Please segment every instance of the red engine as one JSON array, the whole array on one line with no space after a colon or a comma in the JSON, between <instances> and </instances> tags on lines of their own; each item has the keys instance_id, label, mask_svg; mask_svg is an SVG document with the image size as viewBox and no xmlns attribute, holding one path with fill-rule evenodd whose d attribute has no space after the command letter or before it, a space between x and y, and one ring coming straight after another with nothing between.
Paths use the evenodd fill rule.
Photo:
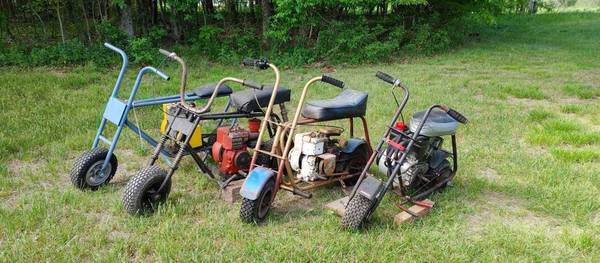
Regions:
<instances>
[{"instance_id":1,"label":"red engine","mask_svg":"<svg viewBox=\"0 0 600 263\"><path fill-rule=\"evenodd\" d=\"M230 126L217 128L217 138L212 147L212 157L218 165L220 172L225 175L232 175L237 173L241 170L244 171L248 171L251 159L251 155L247 152L248 144L256 140L258 136L258 129L260 126L260 120L256 119L251 119L248 121L249 125L249 131L236 125L231 128Z\"/></svg>"}]
</instances>

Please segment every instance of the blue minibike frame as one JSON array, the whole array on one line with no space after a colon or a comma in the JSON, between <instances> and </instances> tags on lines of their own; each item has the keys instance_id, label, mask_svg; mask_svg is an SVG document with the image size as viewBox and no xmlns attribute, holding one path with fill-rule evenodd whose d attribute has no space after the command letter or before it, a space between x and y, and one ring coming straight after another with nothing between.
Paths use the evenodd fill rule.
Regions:
<instances>
[{"instance_id":1,"label":"blue minibike frame","mask_svg":"<svg viewBox=\"0 0 600 263\"><path fill-rule=\"evenodd\" d=\"M154 73L165 80L169 80L169 76L154 67L146 66L139 71L132 90L127 101L124 101L118 98L119 90L128 65L128 56L124 51L108 43L104 43L104 46L114 51L120 55L122 59L122 65L116 82L111 95L105 108L102 119L97 131L92 145L92 149L97 148L100 141L109 145L108 153L101 168L100 175L103 179L106 175L106 170L110 161L110 157L113 153L119 140L124 127L128 127L153 147L157 146L158 142L134 124L128 120L127 116L132 109L137 108L178 102L181 99L179 95L166 96L139 100L134 100L144 75L149 72ZM106 126L107 122L114 123L117 127L116 131L112 139L107 138L102 134ZM204 99L204 97L200 97L194 93L186 93L185 100L190 101ZM173 154L162 148L161 155L165 157L173 157ZM231 103L228 101L223 112L228 112ZM216 126L220 126L222 120L218 120L219 124ZM164 159L168 162L168 158Z\"/></svg>"}]
</instances>

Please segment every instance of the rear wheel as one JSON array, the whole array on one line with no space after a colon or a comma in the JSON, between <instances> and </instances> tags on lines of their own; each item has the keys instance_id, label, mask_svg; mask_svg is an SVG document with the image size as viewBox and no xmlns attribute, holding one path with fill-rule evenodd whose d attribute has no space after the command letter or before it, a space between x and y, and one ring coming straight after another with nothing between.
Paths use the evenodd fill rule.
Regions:
<instances>
[{"instance_id":1,"label":"rear wheel","mask_svg":"<svg viewBox=\"0 0 600 263\"><path fill-rule=\"evenodd\" d=\"M447 179L452 176L453 171L450 167L450 163L446 160L445 159L445 164L443 164L442 169L440 169L437 173L438 175L435 181L437 183L436 184ZM439 187L438 191L442 191L451 184L452 180L450 180Z\"/></svg>"},{"instance_id":2,"label":"rear wheel","mask_svg":"<svg viewBox=\"0 0 600 263\"><path fill-rule=\"evenodd\" d=\"M347 179L343 180L344 184L347 186L351 186L355 185L359 178L361 173L366 165L368 161L369 153L368 147L364 144L356 148L351 154L351 158L350 162L348 166L348 170L349 174L356 174L356 175Z\"/></svg>"},{"instance_id":3,"label":"rear wheel","mask_svg":"<svg viewBox=\"0 0 600 263\"><path fill-rule=\"evenodd\" d=\"M157 166L150 166L139 171L128 183L125 189L123 197L123 204L127 212L132 215L140 215L154 212L160 204L165 202L169 194L171 187L171 179L167 181L162 189L159 188L167 177L167 172L163 169Z\"/></svg>"},{"instance_id":4,"label":"rear wheel","mask_svg":"<svg viewBox=\"0 0 600 263\"><path fill-rule=\"evenodd\" d=\"M357 193L349 203L345 212L342 218L342 225L348 229L357 230L363 227L367 223L369 215L373 202L367 198Z\"/></svg>"},{"instance_id":5,"label":"rear wheel","mask_svg":"<svg viewBox=\"0 0 600 263\"><path fill-rule=\"evenodd\" d=\"M240 211L240 217L243 222L249 223L253 222L258 223L262 222L266 217L271 206L274 192L274 188L275 184L274 179L270 179L264 186L259 195L257 199L253 200L243 198Z\"/></svg>"},{"instance_id":6,"label":"rear wheel","mask_svg":"<svg viewBox=\"0 0 600 263\"><path fill-rule=\"evenodd\" d=\"M81 156L77 158L70 173L70 179L74 186L80 189L89 189L93 191L109 183L115 174L118 164L117 157L113 154L111 154L110 159L106 168L103 172L101 168L108 154L108 149L102 147L98 147L84 152Z\"/></svg>"}]
</instances>

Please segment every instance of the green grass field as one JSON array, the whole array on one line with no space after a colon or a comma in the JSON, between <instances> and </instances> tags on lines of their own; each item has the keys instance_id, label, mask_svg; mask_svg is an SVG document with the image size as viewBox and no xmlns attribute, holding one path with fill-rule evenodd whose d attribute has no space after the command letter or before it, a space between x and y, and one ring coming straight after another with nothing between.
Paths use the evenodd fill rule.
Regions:
<instances>
[{"instance_id":1,"label":"green grass field","mask_svg":"<svg viewBox=\"0 0 600 263\"><path fill-rule=\"evenodd\" d=\"M118 71L91 66L63 69L38 68L28 69L3 68L0 76L0 261L253 261L519 261L600 261L600 102L600 13L564 13L500 18L495 27L481 31L481 38L445 54L424 58L412 58L396 64L352 66L337 66L334 76L345 81L349 87L369 92L368 117L372 139L378 139L395 108L388 85L373 76L379 69L404 80L412 89L407 112L421 110L433 103L447 104L465 114L472 121L458 131L460 166L454 185L447 190L429 197L437 203L435 209L421 220L397 227L393 223L393 216L401 211L394 206L400 199L389 194L366 231L348 232L340 228L340 218L322 208L325 203L344 196L338 187L317 190L313 199L307 200L281 193L266 223L258 226L239 223L239 203L229 204L219 199L219 187L194 170L192 159L185 159L183 166L175 175L170 201L150 217L131 217L125 213L121 203L121 195L128 178L145 165L150 151L131 131L126 131L117 151L119 169L110 186L96 192L81 192L72 186L68 177L74 159L84 150L89 148ZM228 75L268 82L272 75L236 67L207 64L201 61L191 61L190 87L214 81ZM174 78L169 82L149 77L144 82L138 98L177 93L178 68L171 62L159 65ZM304 82L322 73L316 68L282 69L283 84L294 90L296 99ZM161 113L158 107L135 112L143 128L154 130L158 127ZM334 96L336 89L320 85L310 97ZM123 87L131 87L137 68L131 68Z\"/></svg>"}]
</instances>

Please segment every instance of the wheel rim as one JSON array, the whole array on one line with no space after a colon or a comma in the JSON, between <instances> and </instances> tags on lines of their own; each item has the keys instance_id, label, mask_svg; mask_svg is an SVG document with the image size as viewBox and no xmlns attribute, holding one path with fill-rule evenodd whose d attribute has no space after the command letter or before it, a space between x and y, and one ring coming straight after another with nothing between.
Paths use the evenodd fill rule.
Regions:
<instances>
[{"instance_id":1,"label":"wheel rim","mask_svg":"<svg viewBox=\"0 0 600 263\"><path fill-rule=\"evenodd\" d=\"M258 211L258 217L261 218L265 217L270 207L271 202L272 188L271 186L269 189L267 189L261 197L259 204Z\"/></svg>"},{"instance_id":2,"label":"wheel rim","mask_svg":"<svg viewBox=\"0 0 600 263\"><path fill-rule=\"evenodd\" d=\"M102 172L102 167L104 163L104 159L96 162L90 166L86 173L86 181L89 185L94 186L98 186L104 183L108 177L108 173L112 172L112 166L110 162L108 164L104 172Z\"/></svg>"},{"instance_id":3,"label":"wheel rim","mask_svg":"<svg viewBox=\"0 0 600 263\"><path fill-rule=\"evenodd\" d=\"M156 204L157 204L164 200L166 185L160 192L158 191L162 183L162 181L158 181L149 186L144 192L141 199L141 204L143 209L146 210L152 210L156 208Z\"/></svg>"}]
</instances>

